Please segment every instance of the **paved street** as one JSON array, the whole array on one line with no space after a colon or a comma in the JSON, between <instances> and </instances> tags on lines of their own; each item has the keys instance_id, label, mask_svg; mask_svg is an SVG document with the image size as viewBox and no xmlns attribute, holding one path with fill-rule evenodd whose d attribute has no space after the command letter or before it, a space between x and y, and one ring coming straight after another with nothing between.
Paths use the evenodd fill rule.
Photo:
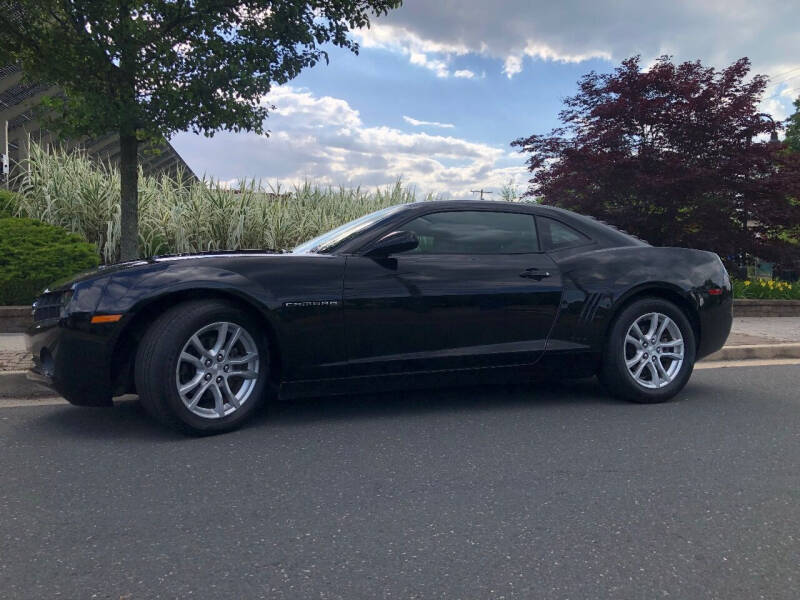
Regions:
<instances>
[{"instance_id":1,"label":"paved street","mask_svg":"<svg viewBox=\"0 0 800 600\"><path fill-rule=\"evenodd\" d=\"M80 409L67 406L0 408L0 540L0 594L4 598L627 598L796 598L800 577L800 365L699 370L676 402L649 407L622 403L605 396L593 381L510 389L484 388L313 401L280 406L242 431L214 438L190 439L156 428L132 401L111 409Z\"/></svg>"}]
</instances>

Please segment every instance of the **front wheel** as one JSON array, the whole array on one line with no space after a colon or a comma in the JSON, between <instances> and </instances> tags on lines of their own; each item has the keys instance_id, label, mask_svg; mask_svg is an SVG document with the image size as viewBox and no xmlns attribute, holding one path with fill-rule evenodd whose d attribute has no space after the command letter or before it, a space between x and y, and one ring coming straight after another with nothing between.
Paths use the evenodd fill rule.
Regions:
<instances>
[{"instance_id":1,"label":"front wheel","mask_svg":"<svg viewBox=\"0 0 800 600\"><path fill-rule=\"evenodd\" d=\"M663 402L675 396L687 383L693 370L696 345L694 332L686 315L674 303L658 298L645 298L632 303L619 314L612 325L606 343L602 366L599 376L602 383L615 395L634 402L645 403Z\"/></svg>"},{"instance_id":2,"label":"front wheel","mask_svg":"<svg viewBox=\"0 0 800 600\"><path fill-rule=\"evenodd\" d=\"M136 386L141 403L150 414L163 423L188 433L207 434L229 431L239 426L262 401L268 378L269 359L267 346L258 324L249 314L225 302L213 300L182 303L161 315L148 329L138 348L135 367Z\"/></svg>"}]
</instances>

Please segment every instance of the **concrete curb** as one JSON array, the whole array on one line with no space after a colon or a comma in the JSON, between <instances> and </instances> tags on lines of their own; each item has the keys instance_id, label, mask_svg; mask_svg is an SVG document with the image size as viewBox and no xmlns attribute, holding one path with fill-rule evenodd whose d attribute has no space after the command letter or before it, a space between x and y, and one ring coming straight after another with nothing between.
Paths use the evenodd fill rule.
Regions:
<instances>
[{"instance_id":1,"label":"concrete curb","mask_svg":"<svg viewBox=\"0 0 800 600\"><path fill-rule=\"evenodd\" d=\"M704 361L732 361L754 359L761 359L759 360L771 359L800 358L800 343L777 343L766 345L752 345L730 346L724 347L719 351L701 360Z\"/></svg>"},{"instance_id":2,"label":"concrete curb","mask_svg":"<svg viewBox=\"0 0 800 600\"><path fill-rule=\"evenodd\" d=\"M756 360L800 359L800 343L777 343L768 345L753 345L727 346L715 353L704 358L700 363L720 363L737 361ZM25 371L0 372L0 400L7 399L21 399L54 398L58 396L54 391L43 385L27 379Z\"/></svg>"},{"instance_id":3,"label":"concrete curb","mask_svg":"<svg viewBox=\"0 0 800 600\"><path fill-rule=\"evenodd\" d=\"M32 323L32 314L30 306L0 306L0 333L20 333L25 332Z\"/></svg>"},{"instance_id":4,"label":"concrete curb","mask_svg":"<svg viewBox=\"0 0 800 600\"><path fill-rule=\"evenodd\" d=\"M779 300L757 299L735 299L733 306L733 313L734 317L800 317L800 300Z\"/></svg>"}]
</instances>

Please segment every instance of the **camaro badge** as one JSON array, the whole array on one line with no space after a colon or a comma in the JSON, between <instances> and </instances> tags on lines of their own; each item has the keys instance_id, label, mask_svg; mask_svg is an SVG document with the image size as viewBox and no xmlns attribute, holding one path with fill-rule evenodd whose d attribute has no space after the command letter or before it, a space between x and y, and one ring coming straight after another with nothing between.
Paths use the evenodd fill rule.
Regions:
<instances>
[{"instance_id":1,"label":"camaro badge","mask_svg":"<svg viewBox=\"0 0 800 600\"><path fill-rule=\"evenodd\" d=\"M304 307L327 306L337 306L341 303L337 300L319 300L317 301L294 301L286 302L282 305L286 308L295 307Z\"/></svg>"}]
</instances>

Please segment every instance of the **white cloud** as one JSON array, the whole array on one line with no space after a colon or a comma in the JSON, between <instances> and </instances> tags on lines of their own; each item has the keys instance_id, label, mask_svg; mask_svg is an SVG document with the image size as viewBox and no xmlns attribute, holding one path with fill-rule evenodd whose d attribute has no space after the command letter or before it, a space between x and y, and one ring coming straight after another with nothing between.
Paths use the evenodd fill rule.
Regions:
<instances>
[{"instance_id":1,"label":"white cloud","mask_svg":"<svg viewBox=\"0 0 800 600\"><path fill-rule=\"evenodd\" d=\"M411 57L413 53L426 55L425 65L438 60L449 66L451 57L472 54L495 58L506 75L512 77L524 69L523 59L577 63L592 59L602 59L616 62L631 55L642 54L644 64L665 52L674 54L677 60L701 60L720 68L743 56L750 57L757 71L774 74L800 65L795 57L800 56L800 38L796 31L800 8L796 1L766 0L754 4L751 0L678 0L660 3L637 0L560 0L498 0L494 2L483 0L405 0L402 7L375 21L373 28L357 33L365 47L378 47L399 51Z\"/></svg>"},{"instance_id":2,"label":"white cloud","mask_svg":"<svg viewBox=\"0 0 800 600\"><path fill-rule=\"evenodd\" d=\"M412 51L410 54L409 59L411 64L426 68L434 72L437 77L444 78L449 77L448 60L432 59L426 54Z\"/></svg>"},{"instance_id":3,"label":"white cloud","mask_svg":"<svg viewBox=\"0 0 800 600\"><path fill-rule=\"evenodd\" d=\"M277 180L288 185L301 182L306 178L322 184L353 186L381 186L391 184L399 178L416 187L420 193L434 193L457 197L469 197L469 190L478 187L497 189L512 179L521 184L528 178L522 156L510 157L506 148L475 142L449 135L437 135L421 132L410 133L386 126L366 126L357 111L344 100L327 96L316 96L307 90L283 86L273 90L264 102L277 106L268 123L273 133L269 138L251 133L220 133L211 139L181 133L174 141L181 154L198 174L209 173L222 180L233 180L243 176ZM413 125L451 126L445 123L426 122L404 116Z\"/></svg>"},{"instance_id":4,"label":"white cloud","mask_svg":"<svg viewBox=\"0 0 800 600\"><path fill-rule=\"evenodd\" d=\"M510 55L505 59L503 71L509 79L522 71L522 58L519 56Z\"/></svg>"},{"instance_id":5,"label":"white cloud","mask_svg":"<svg viewBox=\"0 0 800 600\"><path fill-rule=\"evenodd\" d=\"M371 28L354 31L354 34L362 46L368 48L377 48L391 50L408 56L410 63L433 71L440 78L446 78L450 76L449 67L452 57L466 54L470 51L465 45L443 43L432 40L426 40L403 28L382 26L379 22L372 24ZM431 54L439 55L432 59Z\"/></svg>"},{"instance_id":6,"label":"white cloud","mask_svg":"<svg viewBox=\"0 0 800 600\"><path fill-rule=\"evenodd\" d=\"M403 120L414 126L429 126L441 128L454 128L455 126L449 123L444 123L433 121L427 121L415 119L411 117L403 115Z\"/></svg>"},{"instance_id":7,"label":"white cloud","mask_svg":"<svg viewBox=\"0 0 800 600\"><path fill-rule=\"evenodd\" d=\"M475 73L473 71L466 69L459 69L461 70L456 70L453 74L456 78L460 78L471 79L475 77Z\"/></svg>"}]
</instances>

